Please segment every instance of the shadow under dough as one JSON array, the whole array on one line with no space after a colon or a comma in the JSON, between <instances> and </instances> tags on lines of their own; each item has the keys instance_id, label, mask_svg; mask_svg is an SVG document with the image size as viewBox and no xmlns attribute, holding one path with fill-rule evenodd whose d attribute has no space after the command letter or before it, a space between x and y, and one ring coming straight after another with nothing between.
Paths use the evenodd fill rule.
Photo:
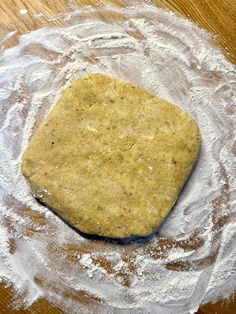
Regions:
<instances>
[{"instance_id":1,"label":"shadow under dough","mask_svg":"<svg viewBox=\"0 0 236 314\"><path fill-rule=\"evenodd\" d=\"M170 211L163 221L149 236L145 237L137 236L135 235L130 237L124 238L110 238L93 234L88 234L81 231L73 225L61 217L54 209L49 207L42 202L42 200L34 196L38 202L40 204L50 210L54 214L62 220L65 224L71 228L81 236L87 239L92 240L99 241L103 241L108 243L122 245L126 245L138 243L147 243L151 241L159 232L163 226L167 218L174 209L174 208L177 204L178 200L178 198ZM181 194L189 181L191 174L190 174L188 178L182 188L180 192ZM199 158L198 158L191 173L196 169L196 167L199 161Z\"/></svg>"},{"instance_id":2,"label":"shadow under dough","mask_svg":"<svg viewBox=\"0 0 236 314\"><path fill-rule=\"evenodd\" d=\"M81 236L87 239L92 240L98 241L102 241L113 244L125 245L137 243L145 243L150 241L155 235L160 226L153 233L146 237L136 236L135 235L130 237L124 238L111 238L97 235L93 234L88 234L81 231L76 227L67 221L63 218L52 208L43 203L41 199L37 198L34 194L34 197L39 204L45 207L50 210L53 214L60 218L64 223L76 232Z\"/></svg>"}]
</instances>

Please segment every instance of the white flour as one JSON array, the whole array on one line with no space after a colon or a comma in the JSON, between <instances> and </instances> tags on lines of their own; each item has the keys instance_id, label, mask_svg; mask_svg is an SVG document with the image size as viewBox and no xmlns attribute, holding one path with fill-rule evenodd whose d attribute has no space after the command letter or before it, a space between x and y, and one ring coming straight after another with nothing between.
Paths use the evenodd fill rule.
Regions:
<instances>
[{"instance_id":1,"label":"white flour","mask_svg":"<svg viewBox=\"0 0 236 314\"><path fill-rule=\"evenodd\" d=\"M211 36L192 23L174 14L147 4L143 5L138 4L127 8L107 7L103 9L117 15L117 22L103 21L91 6L64 16L71 26L63 29L55 28L41 29L22 36L17 46L3 51L0 57L0 274L0 280L14 288L16 292L15 307L28 306L42 296L69 313L146 313L175 314L194 313L200 304L229 296L236 288L236 272L235 165L236 142L235 137L236 67L228 62L219 50L211 45ZM199 162L173 210L157 233L147 241L138 240L127 245L84 239L33 198L20 170L21 157L34 128L38 126L50 108L57 100L66 86L90 72L101 72L136 84L180 106L197 120L202 134L203 145Z\"/></svg>"}]
</instances>

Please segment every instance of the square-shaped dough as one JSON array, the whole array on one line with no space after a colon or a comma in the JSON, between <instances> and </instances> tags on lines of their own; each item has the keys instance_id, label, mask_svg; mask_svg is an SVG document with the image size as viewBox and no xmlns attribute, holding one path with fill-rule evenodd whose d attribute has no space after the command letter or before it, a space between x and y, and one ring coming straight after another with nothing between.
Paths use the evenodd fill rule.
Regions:
<instances>
[{"instance_id":1,"label":"square-shaped dough","mask_svg":"<svg viewBox=\"0 0 236 314\"><path fill-rule=\"evenodd\" d=\"M52 209L65 220L76 227L82 232L115 238L122 238L134 235L147 236L157 228L170 211L194 165L198 155L201 141L198 126L190 116L178 107L149 93L141 88L101 74L92 74L75 82L70 88L66 89L58 102L50 112L45 120L33 136L23 156L22 171L28 181L35 196Z\"/></svg>"}]
</instances>

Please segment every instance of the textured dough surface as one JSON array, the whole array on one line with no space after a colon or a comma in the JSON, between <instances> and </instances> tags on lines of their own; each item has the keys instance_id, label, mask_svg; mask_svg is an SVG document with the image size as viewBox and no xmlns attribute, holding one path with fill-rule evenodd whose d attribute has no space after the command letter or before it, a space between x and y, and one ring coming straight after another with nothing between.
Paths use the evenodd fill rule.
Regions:
<instances>
[{"instance_id":1,"label":"textured dough surface","mask_svg":"<svg viewBox=\"0 0 236 314\"><path fill-rule=\"evenodd\" d=\"M122 238L134 235L147 236L157 228L168 214L193 167L197 158L201 142L198 126L190 116L176 106L147 92L143 89L101 74L92 74L75 82L70 88L66 89L58 102L50 112L45 120L33 136L24 154L22 164L22 172L27 179L35 196L55 211L61 217L84 233L95 234L115 238Z\"/></svg>"}]
</instances>

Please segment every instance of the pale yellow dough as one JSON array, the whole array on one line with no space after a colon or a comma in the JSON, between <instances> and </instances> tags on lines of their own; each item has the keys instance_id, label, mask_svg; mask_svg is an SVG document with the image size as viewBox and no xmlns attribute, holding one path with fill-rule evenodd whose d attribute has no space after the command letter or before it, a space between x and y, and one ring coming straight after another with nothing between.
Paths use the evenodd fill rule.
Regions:
<instances>
[{"instance_id":1,"label":"pale yellow dough","mask_svg":"<svg viewBox=\"0 0 236 314\"><path fill-rule=\"evenodd\" d=\"M43 123L33 136L24 154L22 164L22 172L27 179L34 194L38 198L65 220L80 230L85 233L115 238L122 238L134 235L147 236L157 228L168 214L176 200L197 159L201 141L198 127L194 120L186 113L176 106L147 92L141 88L101 74L92 74L75 82L70 88L66 89L58 102L48 115Z\"/></svg>"}]
</instances>

